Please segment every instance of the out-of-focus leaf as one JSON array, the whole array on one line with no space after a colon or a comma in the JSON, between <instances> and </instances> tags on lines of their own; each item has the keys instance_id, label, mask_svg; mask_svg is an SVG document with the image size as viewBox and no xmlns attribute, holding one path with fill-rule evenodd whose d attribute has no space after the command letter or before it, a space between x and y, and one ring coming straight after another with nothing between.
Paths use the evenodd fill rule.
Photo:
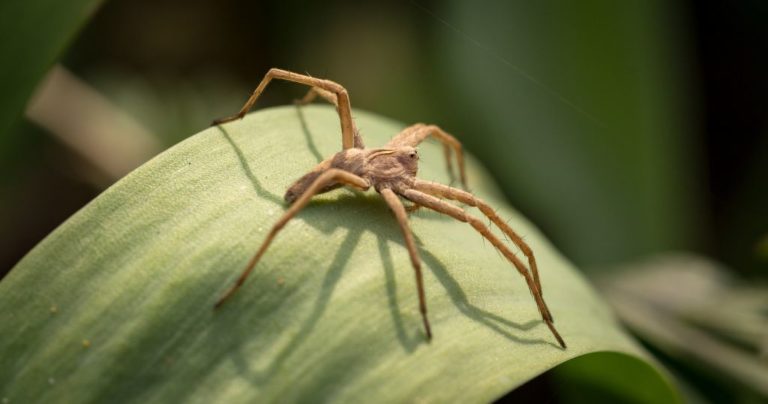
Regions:
<instances>
[{"instance_id":1,"label":"out-of-focus leaf","mask_svg":"<svg viewBox=\"0 0 768 404\"><path fill-rule=\"evenodd\" d=\"M320 196L283 229L246 284L222 309L213 312L212 305L238 274L284 208L281 196L291 181L340 147L338 118L331 107L314 107L301 110L292 107L260 111L239 122L208 129L159 155L111 187L45 239L0 284L0 395L9 402L403 402L489 401L564 362L610 358L613 366L579 369L597 381L628 368L644 391L607 387L618 395L647 402L675 402L679 399L664 373L617 325L609 309L585 280L532 225L505 204L478 165L469 159L469 176L473 189L524 235L537 254L545 296L569 349L561 350L542 322L522 278L469 225L428 212L416 212L410 219L425 266L426 292L435 338L426 344L421 326L413 275L397 224L380 196L341 190ZM403 125L358 111L355 118L369 146L383 145ZM447 181L440 146L423 144L420 177Z\"/></svg>"},{"instance_id":2,"label":"out-of-focus leaf","mask_svg":"<svg viewBox=\"0 0 768 404\"><path fill-rule=\"evenodd\" d=\"M764 236L757 244L756 248L757 252L761 259L766 260L768 259L768 236Z\"/></svg>"},{"instance_id":3,"label":"out-of-focus leaf","mask_svg":"<svg viewBox=\"0 0 768 404\"><path fill-rule=\"evenodd\" d=\"M0 151L4 150L8 143L8 133L21 115L28 100L38 82L55 61L82 25L100 4L101 0L73 0L69 1L49 0L7 0L0 3L0 82L3 94L0 98Z\"/></svg>"},{"instance_id":4,"label":"out-of-focus leaf","mask_svg":"<svg viewBox=\"0 0 768 404\"><path fill-rule=\"evenodd\" d=\"M620 316L639 336L669 357L707 373L711 382L722 385L721 394L761 396L768 399L768 362L762 354L768 340L768 290L765 285L742 285L720 266L703 258L685 255L664 255L632 265L625 265L622 270L604 280L601 285L609 301L617 310Z\"/></svg>"},{"instance_id":5,"label":"out-of-focus leaf","mask_svg":"<svg viewBox=\"0 0 768 404\"><path fill-rule=\"evenodd\" d=\"M697 206L688 169L694 149L686 145L685 78L675 70L685 56L679 49L677 5L667 2L590 0L577 2L476 2L452 1L444 15L450 27L434 22L440 43L444 48L442 64L452 71L441 99L453 102L463 113L476 118L461 126L462 139L487 164L505 192L538 222L572 259L585 265L584 270L604 268L627 259L687 244Z\"/></svg>"}]
</instances>

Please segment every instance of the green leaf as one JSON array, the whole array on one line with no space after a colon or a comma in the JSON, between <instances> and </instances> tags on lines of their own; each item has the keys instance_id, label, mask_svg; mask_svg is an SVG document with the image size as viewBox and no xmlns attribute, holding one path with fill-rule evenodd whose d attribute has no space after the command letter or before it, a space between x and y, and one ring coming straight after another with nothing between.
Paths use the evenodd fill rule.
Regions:
<instances>
[{"instance_id":1,"label":"green leaf","mask_svg":"<svg viewBox=\"0 0 768 404\"><path fill-rule=\"evenodd\" d=\"M0 102L0 151L5 148L7 140L6 135L21 115L28 100L37 84L73 38L77 31L93 13L101 2L100 0L7 0L0 3L0 76L3 92Z\"/></svg>"},{"instance_id":2,"label":"green leaf","mask_svg":"<svg viewBox=\"0 0 768 404\"><path fill-rule=\"evenodd\" d=\"M522 278L470 226L431 212L418 211L410 219L425 266L426 293L435 340L427 344L422 330L412 271L397 223L378 194L339 190L318 197L284 228L243 288L217 312L211 306L236 277L284 209L281 195L289 184L323 158L340 149L339 123L334 111L327 107L285 107L255 112L242 121L207 129L165 152L118 182L61 226L27 255L0 285L0 394L10 402L315 402L490 401L563 362L607 359L613 366L579 368L582 379L599 380L627 366L643 392L639 401L676 402L678 398L665 375L617 324L609 308L582 277L531 224L507 207L476 161L468 160L469 178L474 191L491 203L529 241L539 260L544 294L569 349L561 350L541 320ZM381 146L404 125L358 111L355 118L369 147ZM421 146L420 178L447 181L441 147L426 143ZM637 398L632 392L619 388L616 395Z\"/></svg>"}]
</instances>

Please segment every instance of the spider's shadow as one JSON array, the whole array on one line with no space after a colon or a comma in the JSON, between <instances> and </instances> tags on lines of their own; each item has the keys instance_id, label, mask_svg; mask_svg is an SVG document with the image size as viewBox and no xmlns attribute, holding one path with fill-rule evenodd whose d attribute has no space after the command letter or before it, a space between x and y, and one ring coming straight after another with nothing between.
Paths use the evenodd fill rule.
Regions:
<instances>
[{"instance_id":1,"label":"spider's shadow","mask_svg":"<svg viewBox=\"0 0 768 404\"><path fill-rule=\"evenodd\" d=\"M221 125L216 126L216 127L231 147L236 155L241 166L243 172L252 184L257 195L277 204L282 204L283 202L282 198L268 191L263 187L251 168L249 163L245 155L237 144L233 140L228 131Z\"/></svg>"},{"instance_id":2,"label":"spider's shadow","mask_svg":"<svg viewBox=\"0 0 768 404\"><path fill-rule=\"evenodd\" d=\"M339 209L352 214L371 210L371 204L375 203L380 216L379 220L369 222L377 236L380 259L383 263L387 300L398 341L406 352L412 352L421 344L427 343L419 320L407 326L402 316L397 294L397 284L394 264L389 248L390 241L406 249L400 230L388 207L384 202L357 192L340 194L337 199L311 203L293 220L305 218L305 223L329 235L340 227L347 227L347 234L325 273L319 292L310 312L288 343L284 345L270 363L260 369L256 369L238 353L233 353L231 357L241 371L256 383L267 383L273 374L280 370L291 355L311 334L325 312L334 290L343 273L348 261L364 230L358 223L351 225L346 221L329 223L325 221L312 221L312 216L321 217L338 214ZM514 343L523 344L543 344L556 345L540 339L527 339L516 336L513 330L522 331L532 328L542 321L534 320L522 324L511 321L472 304L457 281L453 278L440 260L423 247L418 237L414 234L422 260L445 289L454 305L467 317L489 328ZM245 156L223 127L218 127L237 155L243 170L253 185L257 193L282 206L283 200L263 188L252 171ZM300 107L296 108L309 149L320 162L322 157L314 144ZM425 216L430 219L447 220L437 214ZM239 339L234 332L224 337ZM230 346L237 345L243 342L230 341ZM406 271L410 274L412 270L408 262Z\"/></svg>"},{"instance_id":3,"label":"spider's shadow","mask_svg":"<svg viewBox=\"0 0 768 404\"><path fill-rule=\"evenodd\" d=\"M372 231L376 234L380 258L383 264L387 302L398 342L406 352L412 352L421 344L427 344L420 321L413 321L413 316L405 320L401 313L401 305L398 298L395 266L389 247L391 241L402 248L406 248L398 225L385 203L373 198L346 193L341 195L337 199L313 203L305 208L305 223L316 228L323 233L330 234L341 228L346 228L347 233L327 269L312 308L287 344L283 345L267 366L255 369L242 353L233 353L231 357L239 369L256 383L267 383L275 373L279 371L311 334L325 313L334 291L346 268L349 260L364 231ZM558 347L546 340L521 338L516 331L526 331L542 322L535 319L524 323L517 323L474 305L441 261L421 245L420 240L416 237L422 260L444 288L459 311L469 318L488 328L516 344L546 344ZM311 218L338 214L338 209L353 213L374 210L378 211L377 220L370 220L364 229L358 222L351 226L348 221L315 221ZM398 272L408 280L412 280L412 269L408 261ZM413 301L405 304L417 305L415 285L405 282L406 288L413 288ZM297 219L302 220L301 212ZM239 312L235 307L232 312Z\"/></svg>"},{"instance_id":4,"label":"spider's shadow","mask_svg":"<svg viewBox=\"0 0 768 404\"><path fill-rule=\"evenodd\" d=\"M296 104L295 107L298 119L302 128L302 132L305 138L307 146L309 150L313 155L319 164L324 158L318 149L314 142L305 117L303 110L302 105Z\"/></svg>"}]
</instances>

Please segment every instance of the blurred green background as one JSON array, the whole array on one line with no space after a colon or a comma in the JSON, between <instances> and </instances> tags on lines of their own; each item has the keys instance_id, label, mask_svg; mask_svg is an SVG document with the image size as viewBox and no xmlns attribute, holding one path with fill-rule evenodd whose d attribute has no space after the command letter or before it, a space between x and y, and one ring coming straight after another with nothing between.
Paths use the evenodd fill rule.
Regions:
<instances>
[{"instance_id":1,"label":"blurred green background","mask_svg":"<svg viewBox=\"0 0 768 404\"><path fill-rule=\"evenodd\" d=\"M117 179L153 155L206 127L211 119L236 112L269 67L278 67L338 81L349 90L353 106L404 121L435 123L457 136L491 171L510 200L611 296L623 272L643 272L650 264L631 264L668 251L684 251L722 263L717 268L740 297L743 286L765 284L768 254L768 3L757 0L683 2L590 0L581 2L553 1L369 1L279 2L146 0L77 1L51 10L43 22L26 17L23 2L9 1L2 6L0 29L23 33L2 38L2 86L9 94L0 104L3 111L0 144L0 270L7 271L45 235ZM765 394L713 360L693 361L644 328L622 309L619 292L617 310L639 337L678 374L697 401L752 400ZM743 312L760 313L736 325L691 323L697 329L724 342L766 366L766 302L759 299ZM258 108L289 103L306 89L276 82L259 101ZM557 400L555 382L545 375L514 394ZM57 59L62 67L20 116L34 87ZM691 316L668 308L664 312L680 322ZM71 135L109 132L109 140ZM40 29L55 34L57 41L41 41ZM743 326L751 329L745 338L734 337Z\"/></svg>"}]
</instances>

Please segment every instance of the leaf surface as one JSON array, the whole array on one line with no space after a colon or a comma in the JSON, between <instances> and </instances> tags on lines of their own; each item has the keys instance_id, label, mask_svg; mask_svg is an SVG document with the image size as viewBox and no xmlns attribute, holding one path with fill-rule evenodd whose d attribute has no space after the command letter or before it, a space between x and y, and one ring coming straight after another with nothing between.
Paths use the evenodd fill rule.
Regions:
<instances>
[{"instance_id":1,"label":"leaf surface","mask_svg":"<svg viewBox=\"0 0 768 404\"><path fill-rule=\"evenodd\" d=\"M427 344L422 331L413 272L396 221L378 194L338 190L318 197L284 228L241 290L218 311L211 310L215 301L234 280L284 209L282 194L291 183L324 157L341 149L339 122L333 109L321 105L301 109L286 107L257 111L241 121L207 129L164 152L111 187L58 228L26 256L0 284L0 396L11 402L370 402L482 402L496 398L565 361L587 383L598 383L624 366L643 389L617 388L615 394L642 402L679 400L664 373L624 334L609 309L575 268L528 222L505 204L477 162L468 159L469 186L525 237L538 257L544 295L569 349L561 350L543 323L521 276L468 225L422 209L409 219L424 261L426 292L435 340ZM369 148L382 145L405 125L357 110L356 121ZM426 143L421 146L420 178L444 182L448 181L440 145Z\"/></svg>"}]
</instances>

